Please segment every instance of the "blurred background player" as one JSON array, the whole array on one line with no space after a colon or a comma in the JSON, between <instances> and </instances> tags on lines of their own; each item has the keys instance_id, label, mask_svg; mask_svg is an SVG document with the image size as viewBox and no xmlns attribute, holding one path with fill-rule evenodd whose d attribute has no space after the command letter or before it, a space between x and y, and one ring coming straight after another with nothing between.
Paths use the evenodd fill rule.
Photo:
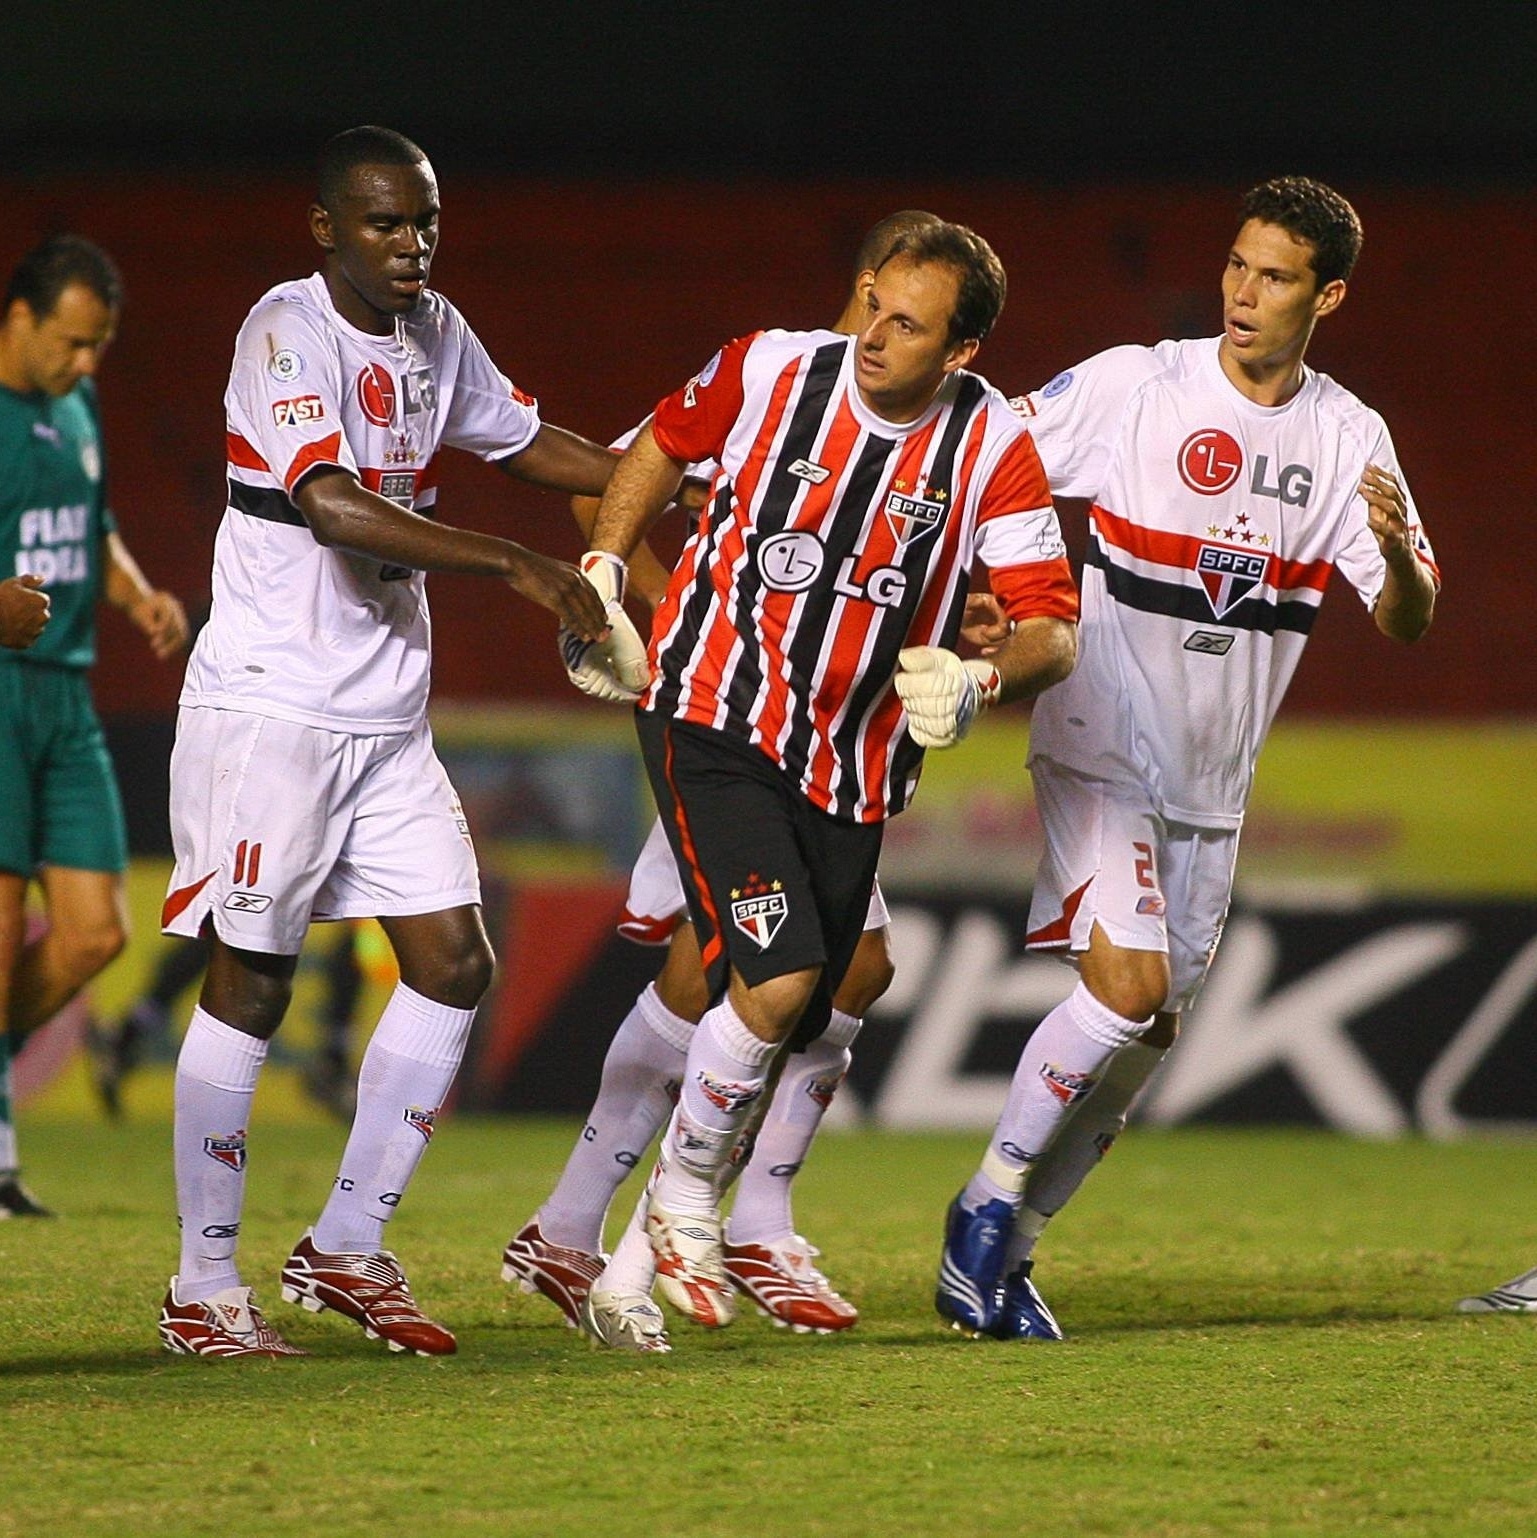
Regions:
<instances>
[{"instance_id":1,"label":"blurred background player","mask_svg":"<svg viewBox=\"0 0 1537 1538\"><path fill-rule=\"evenodd\" d=\"M1033 894L1027 945L1071 956L1080 982L1028 1039L986 1157L948 1212L935 1307L960 1331L1006 1339L1061 1339L1061 1330L1031 1281L1035 1242L1123 1128L1128 1107L1169 1047L1208 970L1228 912L1240 829L1257 758L1336 567L1357 590L1384 636L1413 642L1430 626L1439 576L1383 418L1303 360L1316 323L1342 305L1362 240L1356 211L1332 189L1304 177L1279 177L1248 192L1222 277L1223 331L1217 338L1112 348L1062 373L1021 404L1054 494L1092 499L1077 667L1069 680L1043 697L1032 716L1030 765L1047 846Z\"/></svg>"},{"instance_id":2,"label":"blurred background player","mask_svg":"<svg viewBox=\"0 0 1537 1538\"><path fill-rule=\"evenodd\" d=\"M127 936L122 884L128 849L121 803L87 677L96 653L96 606L102 598L125 614L162 662L179 653L188 637L186 615L174 595L150 587L120 536L108 502L106 462L93 379L118 324L123 289L116 267L102 249L74 235L59 235L28 252L10 276L0 317L0 562L11 575L43 589L50 603L48 625L26 650L0 650L0 1087L0 1217L47 1215L21 1182L10 1094L10 1047L53 1016L119 953ZM48 925L27 940L25 895L35 879L41 891ZM19 595L8 580L6 597L15 604Z\"/></svg>"},{"instance_id":3,"label":"blurred background player","mask_svg":"<svg viewBox=\"0 0 1537 1538\"><path fill-rule=\"evenodd\" d=\"M639 1213L630 1223L612 1261L601 1253L605 1218L614 1195L665 1124L675 1103L689 1041L709 1001L702 960L673 853L658 818L636 862L620 933L637 943L668 946L663 968L620 1024L604 1062L598 1096L554 1190L532 1219L510 1240L503 1255L503 1279L549 1297L572 1324L583 1324L583 1304L596 1283L598 1296L583 1328L607 1345L654 1351L666 1348L665 1321L651 1299L655 1264ZM872 894L865 930L821 1036L789 1055L763 1120L729 1168L737 1183L724 1252L732 1285L778 1324L801 1330L833 1332L857 1323L858 1310L836 1292L815 1263L818 1250L795 1231L790 1187L849 1067L850 1050L868 1008L885 992L893 976L888 918L878 885ZM902 210L881 220L865 234L856 256L850 291L832 330L853 336L864 322L869 283L898 238L938 219L923 210ZM643 541L632 557L629 589L653 611L665 593L671 574ZM573 499L573 512L584 536L590 535L598 504L595 499ZM710 461L688 465L684 481L709 483L719 466ZM613 445L627 449L639 427Z\"/></svg>"}]
</instances>

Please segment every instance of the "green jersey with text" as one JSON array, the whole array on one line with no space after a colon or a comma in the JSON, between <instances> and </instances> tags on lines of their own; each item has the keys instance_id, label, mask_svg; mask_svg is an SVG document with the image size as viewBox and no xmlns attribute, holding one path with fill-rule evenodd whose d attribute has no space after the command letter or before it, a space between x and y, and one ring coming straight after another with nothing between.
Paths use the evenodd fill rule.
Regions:
<instances>
[{"instance_id":1,"label":"green jersey with text","mask_svg":"<svg viewBox=\"0 0 1537 1538\"><path fill-rule=\"evenodd\" d=\"M83 379L68 395L20 394L0 386L0 578L33 573L42 576L51 602L51 618L41 637L25 653L0 648L0 660L42 662L84 669L95 661L95 609L103 588L102 551L104 536L115 527L106 503L106 473L94 385Z\"/></svg>"}]
</instances>

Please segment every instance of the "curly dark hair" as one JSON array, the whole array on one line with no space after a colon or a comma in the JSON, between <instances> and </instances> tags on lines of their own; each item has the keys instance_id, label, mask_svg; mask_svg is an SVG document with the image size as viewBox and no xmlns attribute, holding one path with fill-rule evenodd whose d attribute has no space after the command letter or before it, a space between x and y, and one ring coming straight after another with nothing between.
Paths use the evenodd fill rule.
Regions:
<instances>
[{"instance_id":1,"label":"curly dark hair","mask_svg":"<svg viewBox=\"0 0 1537 1538\"><path fill-rule=\"evenodd\" d=\"M1311 263L1320 287L1330 282L1349 279L1362 247L1363 233L1360 220L1350 202L1322 182L1303 176L1280 176L1259 184L1247 193L1240 204L1241 224L1253 219L1279 227L1313 247Z\"/></svg>"},{"instance_id":2,"label":"curly dark hair","mask_svg":"<svg viewBox=\"0 0 1537 1538\"><path fill-rule=\"evenodd\" d=\"M920 224L897 238L880 265L901 254L919 263L936 263L950 268L958 277L959 289L948 330L951 345L966 340L982 341L990 333L1002 310L1006 294L1006 276L1001 261L986 240L965 226L936 219L929 223Z\"/></svg>"}]
</instances>

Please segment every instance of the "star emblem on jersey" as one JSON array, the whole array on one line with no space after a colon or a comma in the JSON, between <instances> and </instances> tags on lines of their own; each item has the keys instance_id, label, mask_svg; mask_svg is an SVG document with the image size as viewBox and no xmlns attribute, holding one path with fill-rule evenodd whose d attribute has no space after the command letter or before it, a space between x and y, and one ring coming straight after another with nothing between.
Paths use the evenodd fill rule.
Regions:
<instances>
[{"instance_id":1,"label":"star emblem on jersey","mask_svg":"<svg viewBox=\"0 0 1537 1538\"><path fill-rule=\"evenodd\" d=\"M906 546L929 535L942 521L947 510L948 494L944 488L928 488L920 482L909 495L904 481L898 480L887 497L884 508L885 517L899 546Z\"/></svg>"},{"instance_id":2,"label":"star emblem on jersey","mask_svg":"<svg viewBox=\"0 0 1537 1538\"><path fill-rule=\"evenodd\" d=\"M732 889L731 914L736 927L764 949L770 945L788 914L788 901L780 881L765 882L757 872L751 872L742 887Z\"/></svg>"},{"instance_id":3,"label":"star emblem on jersey","mask_svg":"<svg viewBox=\"0 0 1537 1538\"><path fill-rule=\"evenodd\" d=\"M1269 569L1269 557L1257 553L1224 546L1203 544L1198 551L1196 570L1215 616L1220 619L1226 615L1263 583Z\"/></svg>"}]
</instances>

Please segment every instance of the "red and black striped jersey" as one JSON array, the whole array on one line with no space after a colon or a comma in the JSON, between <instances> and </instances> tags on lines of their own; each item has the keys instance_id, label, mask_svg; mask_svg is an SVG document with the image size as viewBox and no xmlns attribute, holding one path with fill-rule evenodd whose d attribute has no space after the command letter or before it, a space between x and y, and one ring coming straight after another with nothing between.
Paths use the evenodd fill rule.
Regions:
<instances>
[{"instance_id":1,"label":"red and black striped jersey","mask_svg":"<svg viewBox=\"0 0 1537 1538\"><path fill-rule=\"evenodd\" d=\"M928 409L911 424L886 423L864 403L853 378L854 339L837 333L768 331L730 343L696 376L657 407L651 430L662 452L682 462L714 458L721 466L653 625L654 680L642 708L746 738L782 766L812 803L839 818L874 823L905 808L922 763L893 684L898 651L913 645L952 646L959 631L971 567L976 559L991 568L1012 617L1077 617L1077 598L1050 495L1026 425L984 378L961 370L949 377Z\"/></svg>"}]
</instances>

